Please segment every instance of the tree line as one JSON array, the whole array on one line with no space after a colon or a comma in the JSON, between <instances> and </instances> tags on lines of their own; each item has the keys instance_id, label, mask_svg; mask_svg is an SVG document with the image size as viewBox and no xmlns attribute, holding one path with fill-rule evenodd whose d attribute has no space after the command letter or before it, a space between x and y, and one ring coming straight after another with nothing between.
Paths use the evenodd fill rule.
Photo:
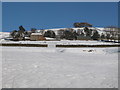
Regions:
<instances>
[{"instance_id":1,"label":"tree line","mask_svg":"<svg viewBox=\"0 0 120 90\"><path fill-rule=\"evenodd\" d=\"M79 30L79 28L76 32L73 28L66 28L65 30L63 29L58 30L59 35L56 35L54 31L50 30L46 31L43 35L45 37L47 37L59 39L62 40L60 39L74 40L78 40L80 36L81 37L88 38L91 40L116 40L120 39L119 35L120 31L120 29L116 27L111 26L107 27L105 27L103 31L106 32L101 34L100 34L97 29L93 29L95 30L88 28L93 26L94 25L87 23L81 23L77 22L79 23L75 23L72 25L76 28L84 27L83 28L83 30ZM26 31L24 27L23 26L19 26L19 30L13 30L10 34L14 41L23 40L25 40L25 37L30 37L32 33L36 33L37 29L35 28L31 28L31 30L30 31Z\"/></svg>"}]
</instances>

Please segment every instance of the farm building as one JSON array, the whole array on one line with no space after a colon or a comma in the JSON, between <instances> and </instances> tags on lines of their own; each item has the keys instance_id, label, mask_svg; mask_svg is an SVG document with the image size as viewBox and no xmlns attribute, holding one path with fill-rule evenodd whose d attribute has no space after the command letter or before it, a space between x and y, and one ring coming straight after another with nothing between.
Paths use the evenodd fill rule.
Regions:
<instances>
[{"instance_id":1,"label":"farm building","mask_svg":"<svg viewBox=\"0 0 120 90\"><path fill-rule=\"evenodd\" d=\"M30 40L33 41L37 41L46 40L45 36L44 38L43 35L40 33L32 33L30 37Z\"/></svg>"}]
</instances>

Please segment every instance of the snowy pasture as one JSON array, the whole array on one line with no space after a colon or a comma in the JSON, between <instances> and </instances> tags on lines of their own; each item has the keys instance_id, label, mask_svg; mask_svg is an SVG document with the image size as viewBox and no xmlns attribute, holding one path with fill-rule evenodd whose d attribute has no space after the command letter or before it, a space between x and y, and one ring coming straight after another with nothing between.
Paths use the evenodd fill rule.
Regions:
<instances>
[{"instance_id":1,"label":"snowy pasture","mask_svg":"<svg viewBox=\"0 0 120 90\"><path fill-rule=\"evenodd\" d=\"M5 88L117 88L118 86L118 49L117 47L111 48L50 48L44 47L46 48L39 47L41 48L35 47L2 47L2 71L3 69L2 76L2 87Z\"/></svg>"}]
</instances>

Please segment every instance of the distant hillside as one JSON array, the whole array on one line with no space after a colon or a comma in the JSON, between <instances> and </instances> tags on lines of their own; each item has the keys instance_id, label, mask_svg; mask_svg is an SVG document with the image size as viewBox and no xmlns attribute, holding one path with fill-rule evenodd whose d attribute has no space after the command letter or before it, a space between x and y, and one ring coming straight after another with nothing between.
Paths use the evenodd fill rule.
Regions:
<instances>
[{"instance_id":1,"label":"distant hillside","mask_svg":"<svg viewBox=\"0 0 120 90\"><path fill-rule=\"evenodd\" d=\"M54 28L50 29L38 30L36 31L38 32L45 31L43 32L50 30L54 31L57 36L59 34L57 32L60 30L65 30L72 29L77 32L80 30L82 31L85 27L79 27L77 28ZM103 34L101 33L105 34L105 32L103 30L105 29L101 27L102 28L98 27L100 28L96 27L88 27L88 29L96 30L100 33L98 34Z\"/></svg>"}]
</instances>

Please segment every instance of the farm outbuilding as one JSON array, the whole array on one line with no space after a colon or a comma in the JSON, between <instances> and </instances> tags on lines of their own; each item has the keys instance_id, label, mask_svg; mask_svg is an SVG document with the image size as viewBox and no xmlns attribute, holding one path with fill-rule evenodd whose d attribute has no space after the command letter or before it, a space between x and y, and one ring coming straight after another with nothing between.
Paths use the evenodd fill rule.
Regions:
<instances>
[{"instance_id":1,"label":"farm outbuilding","mask_svg":"<svg viewBox=\"0 0 120 90\"><path fill-rule=\"evenodd\" d=\"M46 40L46 38L40 33L32 33L30 37L30 40L33 41L39 41Z\"/></svg>"}]
</instances>

